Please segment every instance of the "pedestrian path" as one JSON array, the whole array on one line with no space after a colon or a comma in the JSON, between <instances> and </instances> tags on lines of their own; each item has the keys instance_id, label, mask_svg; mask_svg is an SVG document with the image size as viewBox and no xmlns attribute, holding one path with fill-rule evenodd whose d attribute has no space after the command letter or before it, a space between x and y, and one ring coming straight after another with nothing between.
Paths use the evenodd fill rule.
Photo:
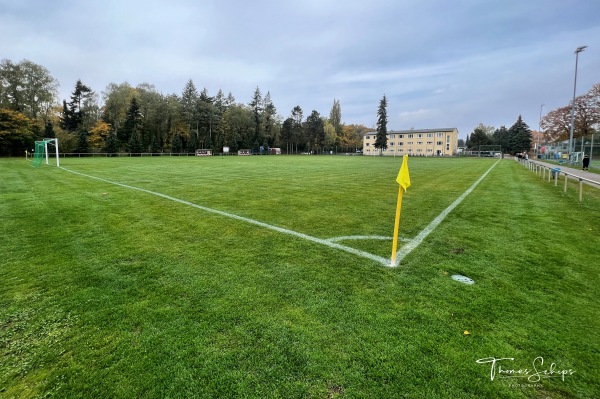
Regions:
<instances>
[{"instance_id":1,"label":"pedestrian path","mask_svg":"<svg viewBox=\"0 0 600 399\"><path fill-rule=\"evenodd\" d=\"M545 162L537 160L530 160L530 162L550 168L559 168L561 172L567 173L568 175L584 179L583 183L599 188L600 188L600 175L592 172L582 170L574 165L569 166L561 165Z\"/></svg>"}]
</instances>

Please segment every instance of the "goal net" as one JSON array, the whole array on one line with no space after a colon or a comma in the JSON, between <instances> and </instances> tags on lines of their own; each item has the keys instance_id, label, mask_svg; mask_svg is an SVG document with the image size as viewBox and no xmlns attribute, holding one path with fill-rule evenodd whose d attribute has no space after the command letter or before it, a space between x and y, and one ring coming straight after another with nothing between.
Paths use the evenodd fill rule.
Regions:
<instances>
[{"instance_id":1,"label":"goal net","mask_svg":"<svg viewBox=\"0 0 600 399\"><path fill-rule=\"evenodd\" d=\"M49 155L48 146L49 144L54 146L55 157L56 161L56 166L60 166L59 161L58 139L53 138L51 139L44 139L41 141L36 141L35 144L34 153L32 161L32 165L35 167L41 166L45 159L45 164L49 164Z\"/></svg>"}]
</instances>

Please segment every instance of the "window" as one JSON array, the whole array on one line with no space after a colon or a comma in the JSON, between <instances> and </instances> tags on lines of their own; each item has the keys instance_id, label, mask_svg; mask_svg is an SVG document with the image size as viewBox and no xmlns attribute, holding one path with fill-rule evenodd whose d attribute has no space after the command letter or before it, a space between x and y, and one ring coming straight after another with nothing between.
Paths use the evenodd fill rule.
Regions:
<instances>
[{"instance_id":1,"label":"window","mask_svg":"<svg viewBox=\"0 0 600 399\"><path fill-rule=\"evenodd\" d=\"M394 142L390 142L390 146L394 146Z\"/></svg>"},{"instance_id":2,"label":"window","mask_svg":"<svg viewBox=\"0 0 600 399\"><path fill-rule=\"evenodd\" d=\"M422 145L424 143L422 141L418 141L417 143L418 145Z\"/></svg>"},{"instance_id":3,"label":"window","mask_svg":"<svg viewBox=\"0 0 600 399\"><path fill-rule=\"evenodd\" d=\"M402 139L403 137L402 133L400 136L399 134L399 138Z\"/></svg>"},{"instance_id":4,"label":"window","mask_svg":"<svg viewBox=\"0 0 600 399\"><path fill-rule=\"evenodd\" d=\"M433 145L433 141L427 141L428 146L429 145Z\"/></svg>"},{"instance_id":5,"label":"window","mask_svg":"<svg viewBox=\"0 0 600 399\"><path fill-rule=\"evenodd\" d=\"M440 146L444 145L443 144L443 142L441 141L437 141L437 145Z\"/></svg>"},{"instance_id":6,"label":"window","mask_svg":"<svg viewBox=\"0 0 600 399\"><path fill-rule=\"evenodd\" d=\"M437 136L438 138L443 137L443 133L437 133Z\"/></svg>"},{"instance_id":7,"label":"window","mask_svg":"<svg viewBox=\"0 0 600 399\"><path fill-rule=\"evenodd\" d=\"M398 146L403 146L403 142L398 142Z\"/></svg>"},{"instance_id":8,"label":"window","mask_svg":"<svg viewBox=\"0 0 600 399\"><path fill-rule=\"evenodd\" d=\"M395 135L391 134L393 135L390 135L390 139L391 137L392 139L395 138Z\"/></svg>"},{"instance_id":9,"label":"window","mask_svg":"<svg viewBox=\"0 0 600 399\"><path fill-rule=\"evenodd\" d=\"M428 138L432 138L433 137L433 133L428 133L427 136Z\"/></svg>"},{"instance_id":10,"label":"window","mask_svg":"<svg viewBox=\"0 0 600 399\"><path fill-rule=\"evenodd\" d=\"M369 145L370 147L370 143L366 143L367 148Z\"/></svg>"},{"instance_id":11,"label":"window","mask_svg":"<svg viewBox=\"0 0 600 399\"><path fill-rule=\"evenodd\" d=\"M421 134L417 134L417 135L418 138L422 138L423 135Z\"/></svg>"},{"instance_id":12,"label":"window","mask_svg":"<svg viewBox=\"0 0 600 399\"><path fill-rule=\"evenodd\" d=\"M413 134L408 134L408 138L413 138Z\"/></svg>"}]
</instances>

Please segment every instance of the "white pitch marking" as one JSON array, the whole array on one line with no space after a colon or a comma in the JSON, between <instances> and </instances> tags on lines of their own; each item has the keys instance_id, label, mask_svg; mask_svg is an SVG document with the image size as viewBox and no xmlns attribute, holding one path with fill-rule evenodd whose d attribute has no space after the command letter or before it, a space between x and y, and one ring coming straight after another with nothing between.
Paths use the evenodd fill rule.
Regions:
<instances>
[{"instance_id":1,"label":"white pitch marking","mask_svg":"<svg viewBox=\"0 0 600 399\"><path fill-rule=\"evenodd\" d=\"M160 193L145 189L111 181L106 179L70 170L60 166L60 169L82 176L126 188L143 192L173 201L222 216L252 224L268 229L300 238L336 249L342 250L353 254L362 257L375 261L384 265L389 266L389 260L385 258L339 244L291 230L272 225L245 217L206 207L173 197Z\"/></svg>"},{"instance_id":2,"label":"white pitch marking","mask_svg":"<svg viewBox=\"0 0 600 399\"><path fill-rule=\"evenodd\" d=\"M369 240L367 239L376 240L392 240L393 238L394 237L382 236L372 236L360 235L357 235L353 236L343 236L326 239L326 241L333 242L337 242L347 240ZM409 241L410 239L403 238L399 238L404 241Z\"/></svg>"},{"instance_id":3,"label":"white pitch marking","mask_svg":"<svg viewBox=\"0 0 600 399\"><path fill-rule=\"evenodd\" d=\"M439 215L414 238L405 245L397 252L396 263L392 264L388 261L386 266L396 267L405 256L406 256L422 242L445 218L445 217L463 201L465 197L473 191L488 174L497 164L501 160L498 160L468 189Z\"/></svg>"}]
</instances>

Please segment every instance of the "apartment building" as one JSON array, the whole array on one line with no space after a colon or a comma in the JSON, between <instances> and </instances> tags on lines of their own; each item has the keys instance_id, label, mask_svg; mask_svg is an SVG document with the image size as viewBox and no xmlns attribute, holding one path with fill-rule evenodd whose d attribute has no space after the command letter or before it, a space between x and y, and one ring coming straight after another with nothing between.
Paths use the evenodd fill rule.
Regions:
<instances>
[{"instance_id":1,"label":"apartment building","mask_svg":"<svg viewBox=\"0 0 600 399\"><path fill-rule=\"evenodd\" d=\"M393 156L400 156L407 154L414 156L449 156L456 155L458 151L458 132L457 128L444 128L440 129L429 129L391 130L387 132L387 149L382 151L382 155ZM363 155L380 155L380 150L375 148L376 131L371 131L364 134L363 139Z\"/></svg>"}]
</instances>

